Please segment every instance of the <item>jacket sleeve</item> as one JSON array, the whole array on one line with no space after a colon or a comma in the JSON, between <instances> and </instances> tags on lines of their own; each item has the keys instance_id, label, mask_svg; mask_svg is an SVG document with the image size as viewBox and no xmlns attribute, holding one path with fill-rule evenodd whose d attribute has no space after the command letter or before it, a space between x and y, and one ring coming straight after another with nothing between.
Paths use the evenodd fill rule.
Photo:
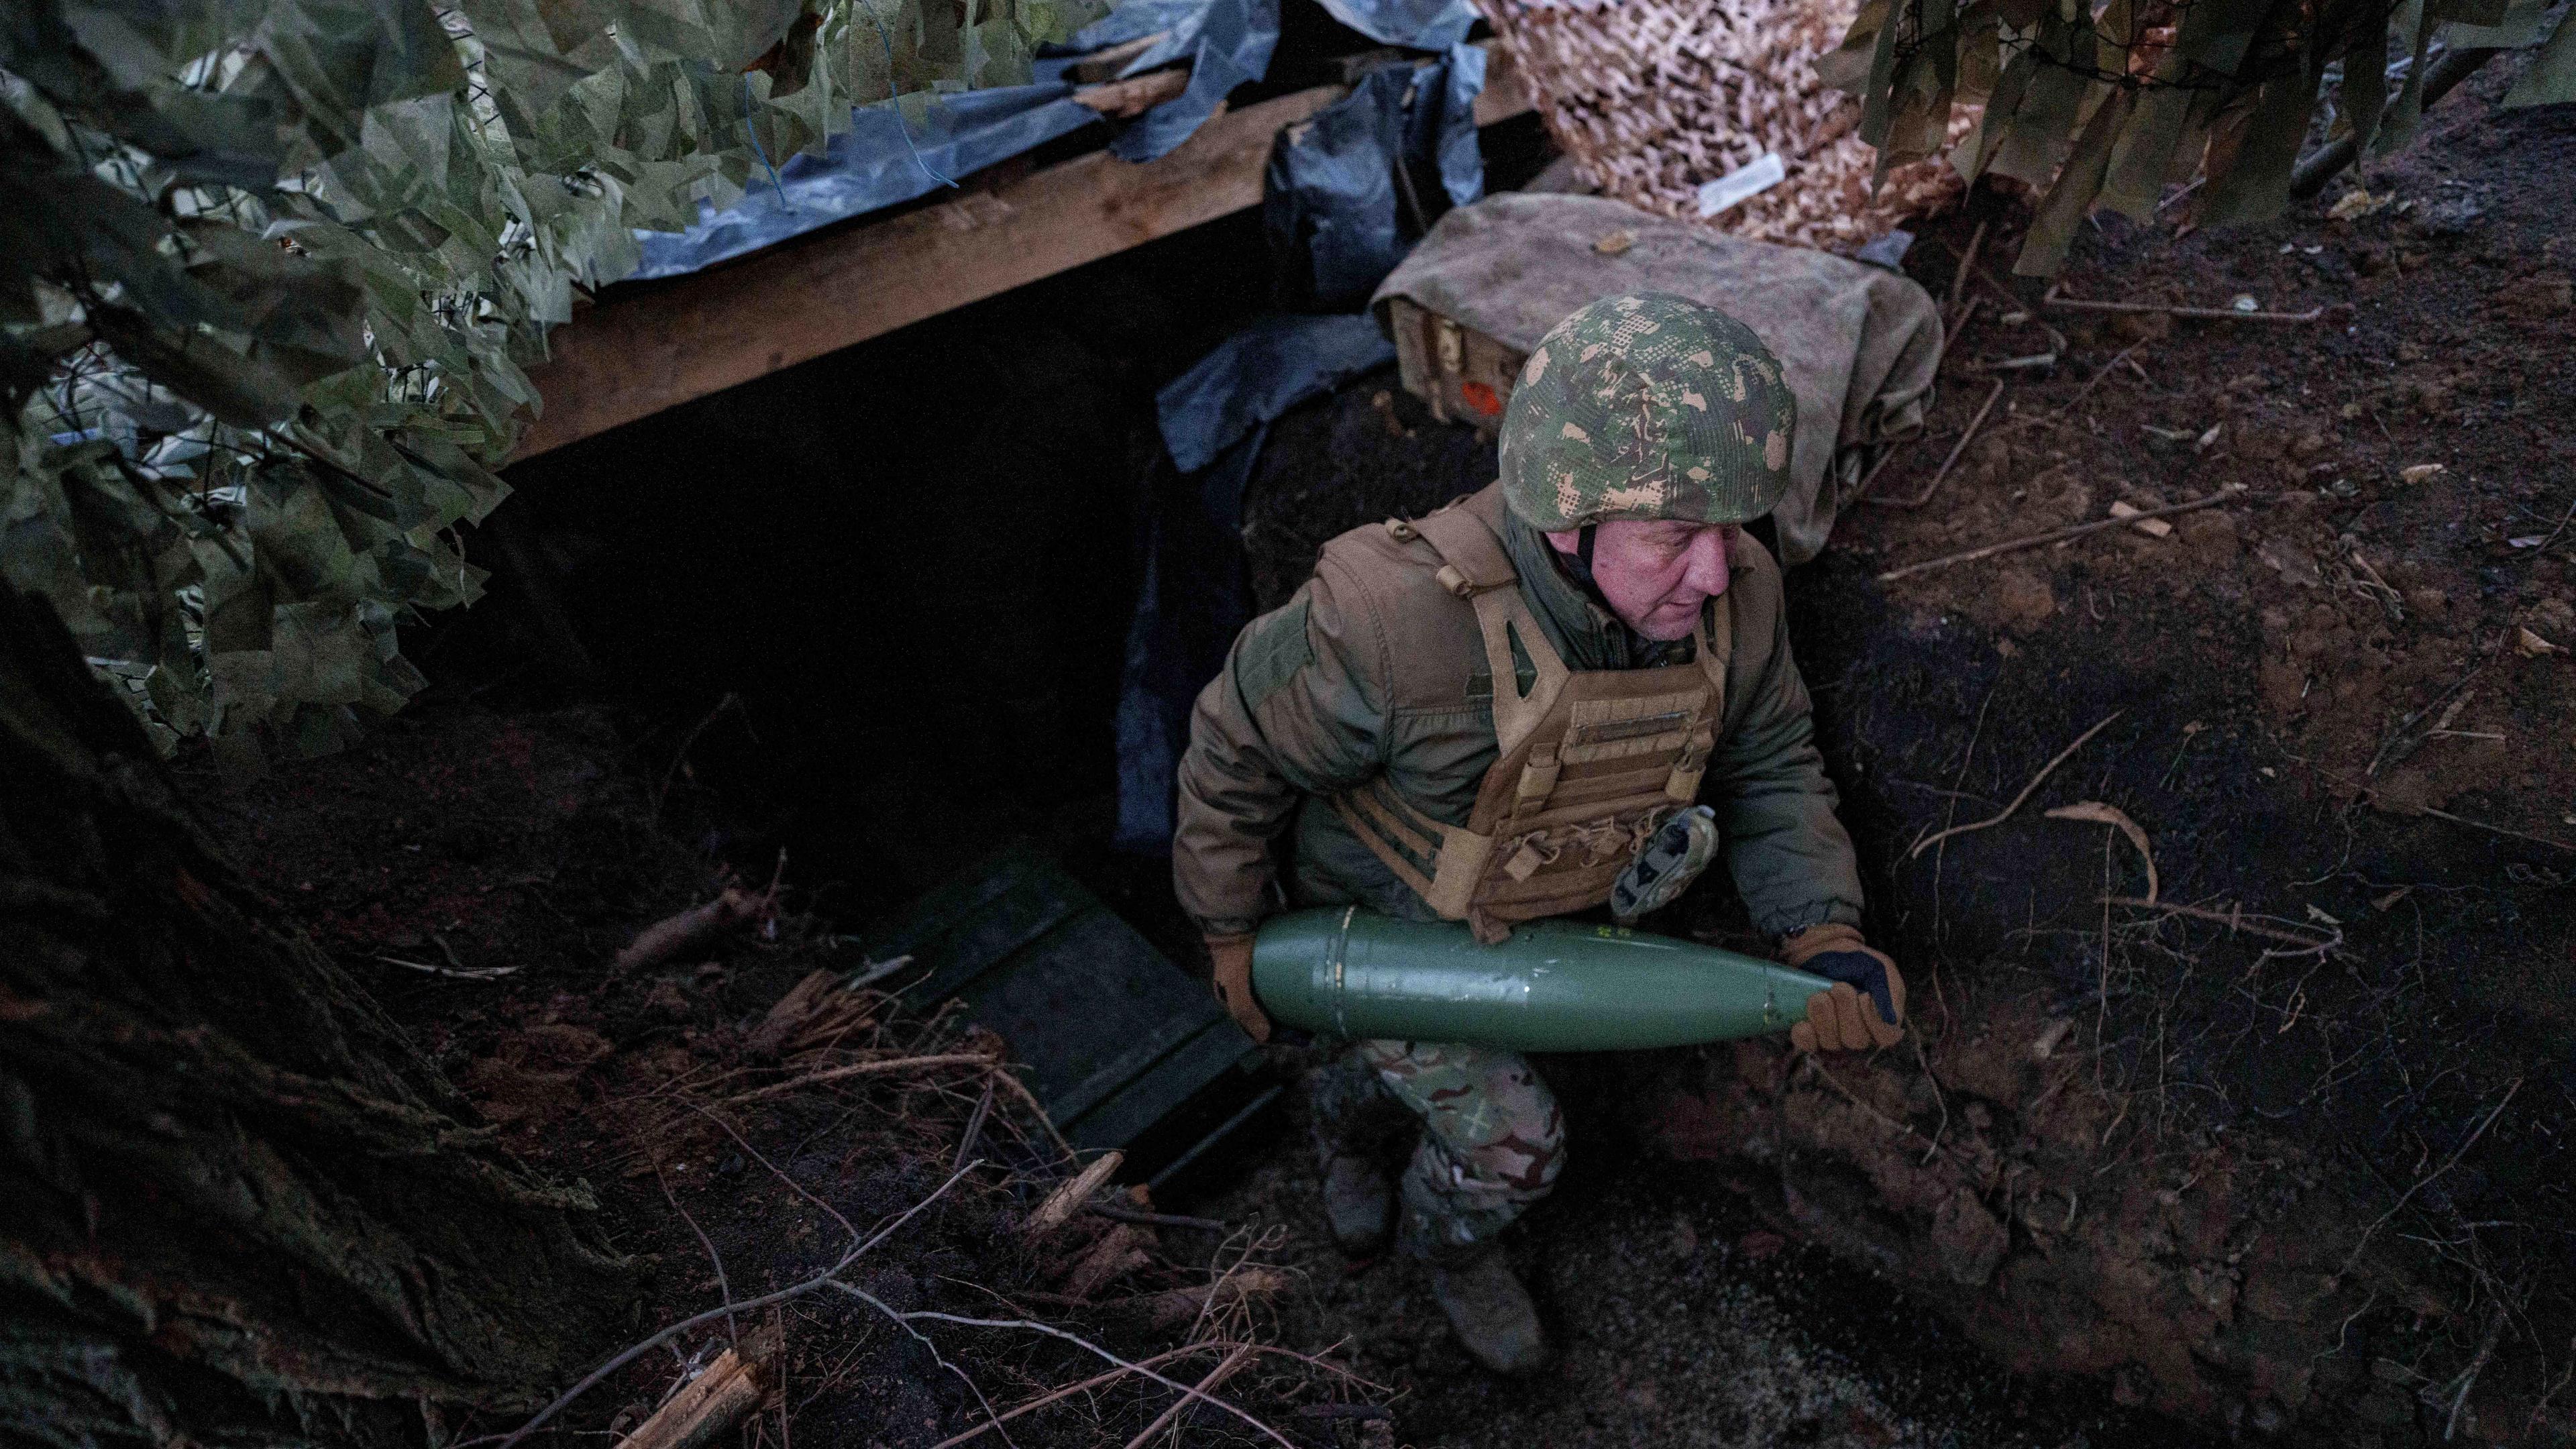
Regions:
<instances>
[{"instance_id":1,"label":"jacket sleeve","mask_svg":"<svg viewBox=\"0 0 2576 1449\"><path fill-rule=\"evenodd\" d=\"M1837 795L1813 738L1811 700L1791 656L1783 609L1774 607L1767 649L1742 693L1742 704L1733 727L1717 746L1703 795L1719 814L1731 872L1757 929L1778 939L1826 921L1858 925L1864 901L1851 841L1835 814Z\"/></svg>"},{"instance_id":2,"label":"jacket sleeve","mask_svg":"<svg viewBox=\"0 0 2576 1449\"><path fill-rule=\"evenodd\" d=\"M1327 795L1358 784L1381 770L1389 665L1374 615L1356 589L1335 590L1331 559L1284 607L1254 620L1239 634L1220 673L1201 693L1194 708L1190 741L1178 767L1174 878L1180 904L1207 935L1248 932L1274 908L1271 842L1289 826L1301 795Z\"/></svg>"}]
</instances>

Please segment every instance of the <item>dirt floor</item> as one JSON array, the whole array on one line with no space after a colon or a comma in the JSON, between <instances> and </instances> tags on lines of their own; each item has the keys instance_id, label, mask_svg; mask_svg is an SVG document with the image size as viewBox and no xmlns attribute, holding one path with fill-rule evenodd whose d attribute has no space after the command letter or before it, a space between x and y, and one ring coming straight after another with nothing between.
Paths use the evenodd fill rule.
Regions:
<instances>
[{"instance_id":1,"label":"dirt floor","mask_svg":"<svg viewBox=\"0 0 2576 1449\"><path fill-rule=\"evenodd\" d=\"M2302 321L2186 321L2057 307L2008 272L2018 212L1998 197L1929 226L1907 266L1945 299L1981 219L1989 229L1929 429L1874 481L1887 506L1852 509L1826 556L1792 577L1792 631L1873 894L1871 930L1913 973L1921 1052L1819 1070L1759 1047L1625 1060L1599 1104L1672 1158L1710 1164L1766 1223L1894 1280L2013 1371L2071 1376L2210 1431L2368 1442L2565 1440L2576 1328L2565 1219L2576 1096L2568 1049L2576 958L2576 655L2576 322L2567 287L2576 263L2576 132L2566 111L2495 112L2496 73L2441 106L2416 144L2272 226L2215 232L2102 218L2060 281L2065 297L2316 315ZM1416 513L1490 477L1491 459L1413 409L1385 373L1279 424L1245 515L1265 604L1284 597L1323 538L1389 513ZM2156 536L2122 531L1881 580L1881 573L2104 516L2115 501L2146 511L2235 490ZM1590 1286L1590 1244L1542 1219L1529 1232L1541 1278ZM1682 902L1668 927L1750 944L1721 884ZM2006 824L1931 840L1997 814L2081 738ZM1953 467L1942 466L1991 396L1995 405Z\"/></svg>"},{"instance_id":2,"label":"dirt floor","mask_svg":"<svg viewBox=\"0 0 2576 1449\"><path fill-rule=\"evenodd\" d=\"M1468 1367L1403 1264L1346 1264L1321 1240L1298 1108L1273 1112L1151 1206L1222 1226L1080 1219L1032 1239L1019 1228L1068 1166L982 1062L996 1043L876 997L777 1010L809 973L864 968L863 920L996 831L1036 831L1157 940L1173 929L1154 863L1107 859L1103 709L1114 686L1124 475L1156 381L1185 364L1217 314L1108 289L1094 303L1145 340L1049 342L1087 387L1082 438L1020 429L967 461L980 488L1035 468L1079 486L1009 536L1078 539L1036 577L948 553L910 564L910 530L781 530L804 494L766 493L700 569L686 491L580 512L662 484L604 468L556 493L538 547L616 566L573 578L572 619L626 691L605 710L560 708L507 590L432 663L440 695L340 756L198 791L231 854L409 1027L522 1152L599 1190L609 1231L650 1263L634 1334L802 1279L912 1208L851 1283L782 1305L784 1405L741 1440L928 1447L1104 1368L1045 1323L1193 1382L1250 1344L1228 1394L1305 1443L2176 1444L2204 1435L2350 1444L2570 1442L2576 1315L2568 1266L2576 1020L2576 601L2576 116L2491 111L2496 74L2440 106L2415 147L2272 226L2210 233L2102 219L2062 279L2068 296L2323 313L2315 322L2160 322L2053 308L2008 274L2014 211L1999 198L1927 227L1906 265L1942 298L1981 216L1991 224L1929 429L1876 478L1880 498L1921 495L2000 377L2001 397L1924 507L1853 509L1825 557L1792 576L1792 633L1873 896L1870 930L1909 970L1920 1048L1818 1068L1761 1046L1543 1064L1573 1114L1573 1168L1512 1242L1565 1352L1539 1382L1499 1385ZM1427 419L1383 374L1278 422L1244 511L1256 590L1276 603L1335 531L1439 504L1491 477L1491 446ZM657 964L612 965L639 930L730 885L760 895L783 839L856 842L792 857L774 914ZM994 310L847 367L916 373L927 408L944 350L1035 396L1060 381ZM733 402L672 421L691 460L831 486L834 455L817 440L753 435ZM631 1426L731 1336L716 1322L647 1355L566 1411L575 1434ZM1126 1443L1174 1399L1129 1377L1012 1421L1013 1443ZM2158 538L2118 532L1882 582L1878 574L1971 547L2235 487ZM910 632L938 573L973 573L999 648L959 652ZM1753 945L1716 881L1678 905L1663 928ZM2097 725L2007 822L1912 850L1936 831L1992 816ZM2088 800L2117 808L2144 838L2043 812ZM852 639L852 599L908 622ZM916 728L861 685L937 705ZM1197 1412L1182 1420L1210 1439L1253 1432ZM872 1070L754 1097L822 1070Z\"/></svg>"},{"instance_id":3,"label":"dirt floor","mask_svg":"<svg viewBox=\"0 0 2576 1449\"><path fill-rule=\"evenodd\" d=\"M216 835L265 892L376 993L524 1157L596 1188L613 1243L647 1265L635 1306L636 1339L705 1309L792 1285L925 1200L849 1280L890 1308L1059 1326L1139 1361L1196 1339L1193 1381L1236 1342L1263 1346L1230 1395L1311 1443L1501 1444L1629 1442L1671 1431L1705 1443L1856 1445L2171 1443L2171 1429L2083 1390L2039 1392L1917 1312L1889 1286L1769 1229L1710 1168L1654 1166L1612 1120L1581 1122L1603 1165L1541 1209L1521 1247L1569 1351L1545 1380L1504 1386L1479 1373L1452 1343L1413 1271L1393 1259L1346 1266L1321 1237L1298 1108L1271 1112L1188 1180L1175 1204L1219 1228L1089 1220L1032 1243L1018 1227L1066 1171L1033 1117L988 1105L972 1153L993 1163L943 1192L989 1074L973 1065L747 1097L839 1066L996 1050L998 1043L864 992L859 1014L814 1022L778 1006L810 972L863 970L863 948L798 910L808 893L788 886L775 928L753 923L656 964L621 969L614 961L642 929L736 882L681 837L700 836L596 712L513 714L434 706L387 723L359 748L245 785L193 776ZM632 1427L735 1338L780 1331L784 1407L739 1430L742 1440L930 1446L1103 1367L1033 1329L920 1323L939 1352L895 1329L876 1306L828 1292L681 1335L575 1402L561 1421L575 1433ZM1017 1443L1122 1442L1170 1398L1126 1383L1012 1421ZM1571 1060L1550 1066L1569 1085L1590 1081ZM1319 1416L1327 1405L1357 1406L1377 1418ZM512 1428L500 1416L460 1434Z\"/></svg>"}]
</instances>

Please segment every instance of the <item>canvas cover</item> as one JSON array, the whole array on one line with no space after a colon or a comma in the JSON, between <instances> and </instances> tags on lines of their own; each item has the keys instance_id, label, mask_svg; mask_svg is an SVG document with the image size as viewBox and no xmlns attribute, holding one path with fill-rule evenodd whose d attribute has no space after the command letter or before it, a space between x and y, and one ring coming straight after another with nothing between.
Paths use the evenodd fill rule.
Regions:
<instances>
[{"instance_id":1,"label":"canvas cover","mask_svg":"<svg viewBox=\"0 0 2576 1449\"><path fill-rule=\"evenodd\" d=\"M1721 308L1749 325L1780 359L1798 404L1789 493L1774 514L1784 563L1800 564L1821 551L1839 509L1876 448L1920 429L1942 346L1942 328L1934 302L1917 284L1897 273L1817 251L1739 239L1596 197L1509 193L1449 212L1380 286L1372 302L1390 328L1398 299L1490 341L1511 358L1526 354L1560 320L1591 301L1627 292L1667 291Z\"/></svg>"}]
</instances>

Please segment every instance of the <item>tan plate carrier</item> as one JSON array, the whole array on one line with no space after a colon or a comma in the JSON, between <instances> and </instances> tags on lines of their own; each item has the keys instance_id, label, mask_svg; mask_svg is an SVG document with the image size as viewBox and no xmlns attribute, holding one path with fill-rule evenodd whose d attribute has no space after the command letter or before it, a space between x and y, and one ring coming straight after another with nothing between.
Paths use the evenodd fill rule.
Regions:
<instances>
[{"instance_id":1,"label":"tan plate carrier","mask_svg":"<svg viewBox=\"0 0 2576 1449\"><path fill-rule=\"evenodd\" d=\"M1732 637L1729 598L1721 594L1694 633L1696 659L1684 664L1626 670L1569 670L1528 608L1508 556L1492 530L1463 500L1418 521L1390 520L1385 526L1397 540L1423 539L1440 556L1439 584L1473 604L1493 685L1492 708L1499 752L1464 828L1442 824L1404 797L1383 776L1336 796L1335 807L1360 840L1444 919L1463 920L1487 943L1504 939L1512 922L1568 913L1604 903L1621 870L1664 819L1695 800L1715 740ZM1536 671L1527 693L1520 691L1513 640Z\"/></svg>"}]
</instances>

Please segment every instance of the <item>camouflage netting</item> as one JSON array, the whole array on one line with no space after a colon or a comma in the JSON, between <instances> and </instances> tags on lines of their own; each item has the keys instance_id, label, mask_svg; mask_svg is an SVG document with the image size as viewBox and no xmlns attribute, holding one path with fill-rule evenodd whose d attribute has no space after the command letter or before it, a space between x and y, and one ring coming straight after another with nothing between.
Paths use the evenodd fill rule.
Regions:
<instances>
[{"instance_id":1,"label":"camouflage netting","mask_svg":"<svg viewBox=\"0 0 2576 1449\"><path fill-rule=\"evenodd\" d=\"M2017 269L2053 274L2083 216L2097 204L2144 219L2178 186L2199 183L2192 214L2204 222L2262 219L2286 205L2292 167L2322 105L2330 132L2386 152L2411 137L2424 103L2428 58L2442 49L2542 47L2506 99L2511 106L2576 100L2576 27L2558 23L2563 0L2109 0L2051 5L2038 0L1510 0L1477 0L1532 86L1552 135L1602 193L1661 214L1696 220L1699 186L1777 152L1786 179L1709 221L1738 235L1845 250L1907 218L1939 209L1988 172L2044 190Z\"/></svg>"},{"instance_id":2,"label":"camouflage netting","mask_svg":"<svg viewBox=\"0 0 2576 1449\"><path fill-rule=\"evenodd\" d=\"M1897 166L1874 193L1877 152L1858 135L1861 107L1819 72L1855 21L1855 0L1479 0L1479 5L1529 82L1552 137L1604 195L1677 219L1699 220L1698 188L1774 152L1781 158L1786 179L1708 221L1717 228L1750 238L1847 251L1902 220L1947 206L1965 190L1958 173L1936 159ZM1953 139L1964 138L1976 122L1973 110L1954 119Z\"/></svg>"},{"instance_id":3,"label":"camouflage netting","mask_svg":"<svg viewBox=\"0 0 2576 1449\"><path fill-rule=\"evenodd\" d=\"M2576 99L2576 32L2546 0L2110 0L2098 5L2017 0L1872 0L1834 58L1855 73L1865 50L1868 70L1853 83L1864 103L1857 133L1891 166L1947 153L1970 180L1990 171L2045 188L2016 268L2026 274L2053 274L2062 262L2077 224L2096 205L2142 219L2176 199L2167 188L2195 185L2192 217L2203 222L2257 220L2278 214L2289 200L2292 172L2320 105L2328 107L2328 131L2385 154L2411 137L2425 105L2429 56L2438 47L2472 51L2547 43L2505 99L2510 106ZM1976 134L1962 145L1960 123L1973 115Z\"/></svg>"}]
</instances>

